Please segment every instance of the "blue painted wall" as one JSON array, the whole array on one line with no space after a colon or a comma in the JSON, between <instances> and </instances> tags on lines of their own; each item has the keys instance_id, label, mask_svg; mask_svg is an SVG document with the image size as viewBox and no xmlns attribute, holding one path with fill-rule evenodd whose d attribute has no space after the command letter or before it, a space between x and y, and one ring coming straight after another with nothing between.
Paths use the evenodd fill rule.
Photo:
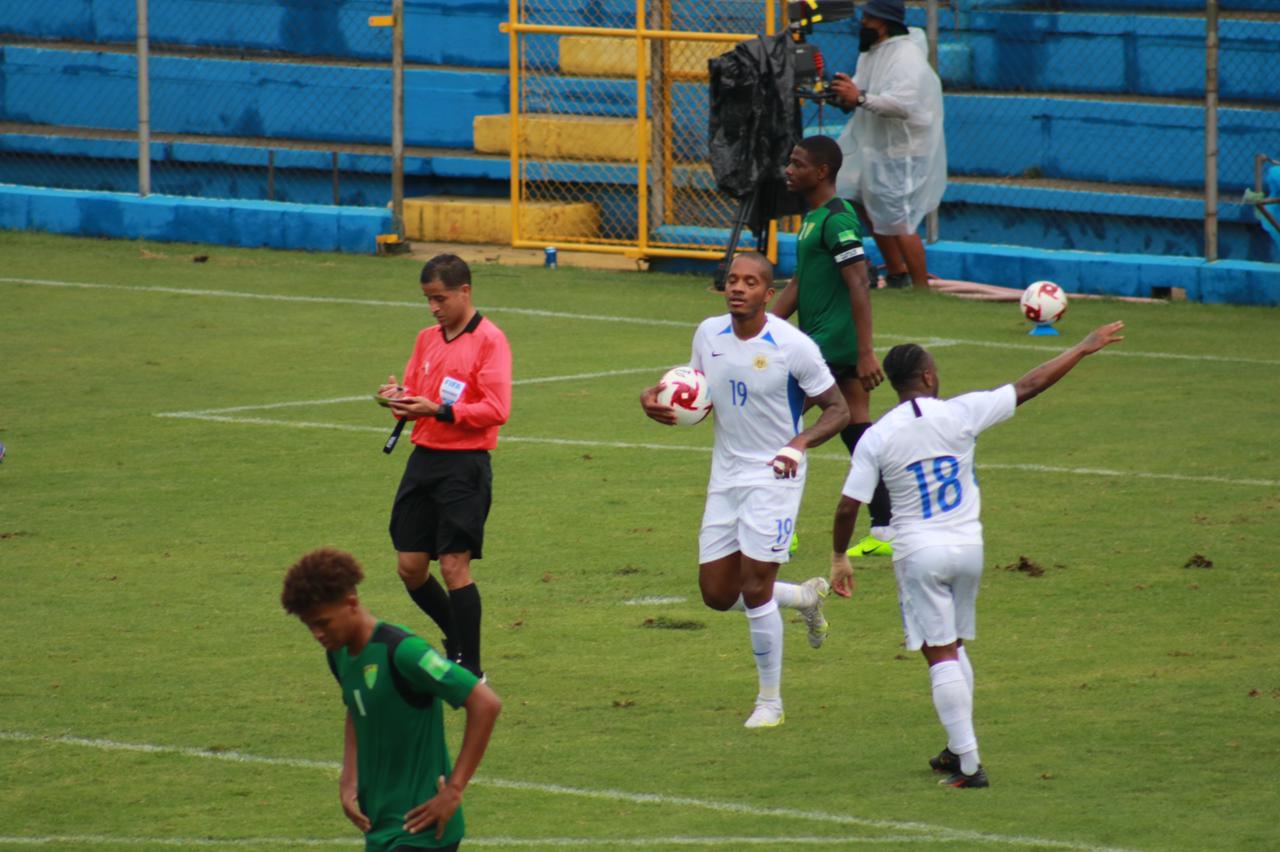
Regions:
<instances>
[{"instance_id":1,"label":"blue painted wall","mask_svg":"<svg viewBox=\"0 0 1280 852\"><path fill-rule=\"evenodd\" d=\"M177 198L157 195L141 198L136 195L0 186L0 229L45 231L64 234L323 251L374 252L376 235L390 231L390 212L384 209L329 207L247 201Z\"/></svg>"}]
</instances>

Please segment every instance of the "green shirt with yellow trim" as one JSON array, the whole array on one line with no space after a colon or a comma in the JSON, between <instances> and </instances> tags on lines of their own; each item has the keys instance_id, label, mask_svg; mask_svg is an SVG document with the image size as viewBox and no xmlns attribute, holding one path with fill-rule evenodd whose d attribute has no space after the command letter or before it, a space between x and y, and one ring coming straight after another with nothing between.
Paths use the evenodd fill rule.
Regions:
<instances>
[{"instance_id":1,"label":"green shirt with yellow trim","mask_svg":"<svg viewBox=\"0 0 1280 852\"><path fill-rule=\"evenodd\" d=\"M796 278L798 327L817 343L825 361L835 365L855 366L857 362L857 340L848 288L841 274L843 268L865 260L858 217L851 204L836 196L826 204L805 214L797 240Z\"/></svg>"},{"instance_id":2,"label":"green shirt with yellow trim","mask_svg":"<svg viewBox=\"0 0 1280 852\"><path fill-rule=\"evenodd\" d=\"M463 704L478 681L471 673L440 655L427 642L399 626L378 622L368 644L354 657L344 648L327 654L329 665L342 690L343 699L354 725L357 744L358 793L361 810L371 820L371 829L366 835L366 852L389 852L393 847L434 848L458 842L464 835L463 811L460 806L448 823L442 839L436 840L434 827L415 835L403 830L405 813L436 795L438 776L448 777L452 767L445 740L443 718L445 701L455 709Z\"/></svg>"}]
</instances>

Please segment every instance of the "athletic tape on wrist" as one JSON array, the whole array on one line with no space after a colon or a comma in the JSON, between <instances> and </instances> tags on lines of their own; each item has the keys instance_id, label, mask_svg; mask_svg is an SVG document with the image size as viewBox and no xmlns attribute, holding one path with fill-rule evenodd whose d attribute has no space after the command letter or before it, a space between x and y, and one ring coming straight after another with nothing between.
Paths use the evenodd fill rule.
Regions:
<instances>
[{"instance_id":1,"label":"athletic tape on wrist","mask_svg":"<svg viewBox=\"0 0 1280 852\"><path fill-rule=\"evenodd\" d=\"M788 459L792 461L798 466L803 459L804 453L801 451L789 446L785 446L776 452L776 456ZM781 466L776 459L772 465L776 475L783 476L786 470L785 466Z\"/></svg>"}]
</instances>

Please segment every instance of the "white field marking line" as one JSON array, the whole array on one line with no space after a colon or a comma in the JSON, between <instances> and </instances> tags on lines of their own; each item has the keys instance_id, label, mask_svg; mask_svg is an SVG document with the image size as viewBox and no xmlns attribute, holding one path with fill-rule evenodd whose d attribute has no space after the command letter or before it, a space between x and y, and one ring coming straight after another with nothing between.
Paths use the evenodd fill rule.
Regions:
<instances>
[{"instance_id":1,"label":"white field marking line","mask_svg":"<svg viewBox=\"0 0 1280 852\"><path fill-rule=\"evenodd\" d=\"M423 308L422 301L373 300L344 297L302 296L188 288L135 286L7 277L0 277L0 283L33 286L161 293L165 294L319 304L345 304L376 307ZM698 323L673 320L564 312L512 307L482 306L483 313L508 314L563 319L671 327L694 328ZM917 343L930 348L964 345L1058 353L1065 347L966 339L896 334L878 331L876 337ZM1125 350L1109 347L1098 354L1105 356L1137 357L1158 359L1250 364L1280 366L1280 360Z\"/></svg>"},{"instance_id":2,"label":"white field marking line","mask_svg":"<svg viewBox=\"0 0 1280 852\"><path fill-rule=\"evenodd\" d=\"M265 301L319 304L339 304L379 307L426 309L424 300L411 301L361 299L346 297L327 297L253 293L249 292L154 286L118 285L0 277L0 283L51 287L161 293L179 295L247 299ZM482 313L509 314L550 318L689 328L696 327L697 323L685 321L562 312L537 309L493 306L481 306Z\"/></svg>"},{"instance_id":3,"label":"white field marking line","mask_svg":"<svg viewBox=\"0 0 1280 852\"><path fill-rule=\"evenodd\" d=\"M202 414L223 414L246 411L283 409L293 407L321 406L372 400L373 393L366 395L342 397L318 400L303 400L196 410L181 412L164 413L156 416L176 416ZM660 367L631 368L584 373L519 379L512 382L513 386L552 383L645 373L657 373L670 368Z\"/></svg>"},{"instance_id":4,"label":"white field marking line","mask_svg":"<svg viewBox=\"0 0 1280 852\"><path fill-rule=\"evenodd\" d=\"M950 844L955 842L955 838L931 835L893 836L867 836L707 837L595 838L529 838L469 836L464 840L467 847L525 848L612 847L636 848L653 847L748 846L814 846L829 847L847 845L900 845L904 842ZM98 847L103 846L219 847L227 848L262 846L277 848L320 847L365 847L362 840L347 838L324 839L271 837L214 839L207 838L116 837L100 835L37 835L33 836L0 836L0 846L37 846L60 844Z\"/></svg>"},{"instance_id":5,"label":"white field marking line","mask_svg":"<svg viewBox=\"0 0 1280 852\"><path fill-rule=\"evenodd\" d=\"M1112 478L1123 478L1270 488L1280 487L1280 480L1226 477L1207 475L1190 475L1097 468L1074 468L1046 465L1018 463L978 463L977 470L1001 470ZM359 432L382 433L387 431L384 427L213 415L200 412L160 412L156 417L249 425L281 426ZM711 447L646 443L600 441L595 440L502 435L498 443L520 443L614 449L635 449L682 452L711 453ZM826 461L848 461L847 455L830 453L812 453L809 458Z\"/></svg>"},{"instance_id":6,"label":"white field marking line","mask_svg":"<svg viewBox=\"0 0 1280 852\"><path fill-rule=\"evenodd\" d=\"M0 836L0 846L20 846L71 845L95 848L106 846L122 846L145 847L152 846L185 848L198 847L243 847L264 846L272 848L319 847L336 847L363 848L364 841L348 838L326 840L322 839L268 837L215 839L202 837L176 838L150 837L117 837L102 835L49 835L19 836ZM474 842L467 838L468 846Z\"/></svg>"},{"instance_id":7,"label":"white field marking line","mask_svg":"<svg viewBox=\"0 0 1280 852\"><path fill-rule=\"evenodd\" d=\"M623 602L626 606L675 604L685 602L688 598L681 596L644 596L627 600Z\"/></svg>"},{"instance_id":8,"label":"white field marking line","mask_svg":"<svg viewBox=\"0 0 1280 852\"><path fill-rule=\"evenodd\" d=\"M788 846L900 845L906 842L952 844L955 838L928 835L896 836L865 836L707 837L597 838L529 838L469 836L465 838L465 846L508 848L624 847L775 846L780 844ZM60 844L98 847L103 846L240 847L265 846L276 848L318 847L364 847L364 841L350 838L329 839L268 837L215 839L207 838L116 837L100 835L37 835L33 836L0 836L0 846L37 846Z\"/></svg>"},{"instance_id":9,"label":"white field marking line","mask_svg":"<svg viewBox=\"0 0 1280 852\"><path fill-rule=\"evenodd\" d=\"M748 816L790 819L828 824L913 832L912 836L898 838L897 842L908 842L923 834L929 839L1079 850L1083 852L1121 852L1113 847L1101 847L1088 844L1016 835L1002 835L924 823L866 818L834 813L786 808L762 807L727 801L607 789L592 789L517 780L476 777L471 782L486 787L636 804L672 805ZM0 741L26 742L87 747L107 751L118 751L181 756L243 764L319 769L334 773L340 770L339 762L262 756L236 751L210 751L197 748L126 742L62 735L45 736L18 731L0 731Z\"/></svg>"}]
</instances>

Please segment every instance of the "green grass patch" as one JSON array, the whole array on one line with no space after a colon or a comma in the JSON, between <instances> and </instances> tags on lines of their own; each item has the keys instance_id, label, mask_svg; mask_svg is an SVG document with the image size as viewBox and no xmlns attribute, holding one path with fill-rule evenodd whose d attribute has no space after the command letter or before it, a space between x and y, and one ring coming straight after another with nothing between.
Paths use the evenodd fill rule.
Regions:
<instances>
[{"instance_id":1,"label":"green grass patch","mask_svg":"<svg viewBox=\"0 0 1280 852\"><path fill-rule=\"evenodd\" d=\"M509 334L517 366L513 415L494 458L495 502L478 579L484 596L486 666L506 708L467 804L471 838L576 838L590 844L708 838L706 849L742 849L740 838L812 839L812 846L998 848L1052 843L1149 849L1273 848L1280 681L1279 463L1275 436L1280 370L1276 309L1075 300L1058 342L1029 337L1015 307L893 291L873 295L878 350L906 340L933 341L945 394L1009 382L1103 321L1125 319L1129 338L983 436L979 456L988 552L974 657L977 730L993 786L984 792L939 790L924 761L942 745L922 660L902 649L892 571L886 560L860 560L855 599L828 603L831 639L817 652L789 622L784 687L788 723L772 732L742 730L756 686L744 618L703 608L697 589L696 544L712 428L664 429L642 417L637 394L667 367L687 360L693 326L724 307L702 277L483 266L475 271L475 300ZM10 838L187 838L357 841L335 796L343 709L317 644L278 607L281 574L298 554L326 543L356 552L368 569L362 595L378 615L435 636L399 586L385 523L407 450L381 454L390 418L367 397L388 374L402 370L417 330L429 321L413 261L0 233L0 361L4 385L0 413L0 576L5 594L0 714L0 847ZM836 446L817 450L798 527L802 549L782 575L796 581L827 572L830 517L845 470ZM872 395L876 414L894 402L886 388Z\"/></svg>"}]
</instances>

